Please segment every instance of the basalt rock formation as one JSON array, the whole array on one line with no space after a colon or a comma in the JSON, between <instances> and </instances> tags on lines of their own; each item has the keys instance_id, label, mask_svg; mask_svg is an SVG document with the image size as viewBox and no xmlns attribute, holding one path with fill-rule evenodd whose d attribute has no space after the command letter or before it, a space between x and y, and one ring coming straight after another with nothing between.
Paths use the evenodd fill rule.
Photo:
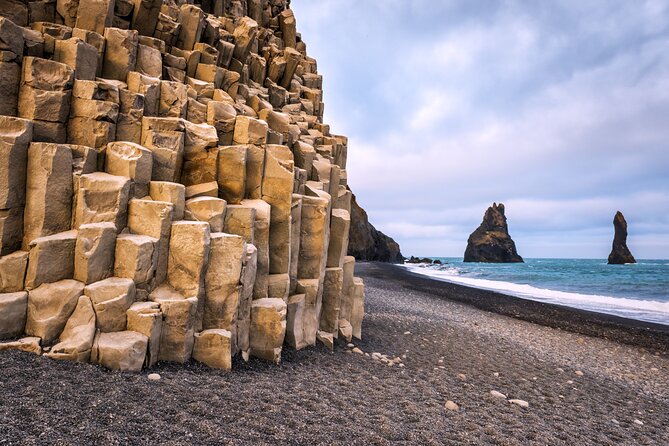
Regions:
<instances>
[{"instance_id":1,"label":"basalt rock formation","mask_svg":"<svg viewBox=\"0 0 669 446\"><path fill-rule=\"evenodd\" d=\"M523 262L522 257L517 253L515 244L509 235L507 222L504 205L494 203L487 210L480 226L470 235L464 257L464 262L510 263L516 263Z\"/></svg>"},{"instance_id":2,"label":"basalt rock formation","mask_svg":"<svg viewBox=\"0 0 669 446\"><path fill-rule=\"evenodd\" d=\"M619 210L615 215L613 221L615 232L612 246L612 250L608 258L608 264L616 264L637 263L627 246L627 223L622 213Z\"/></svg>"},{"instance_id":3,"label":"basalt rock formation","mask_svg":"<svg viewBox=\"0 0 669 446\"><path fill-rule=\"evenodd\" d=\"M323 121L322 78L299 33L288 0L215 0L192 3L184 0L50 0L42 1L0 1L0 308L0 348L30 351L56 359L97 363L113 369L137 371L161 361L185 362L192 358L214 367L229 369L233 355L279 362L283 346L299 349L314 345L318 339L331 346L335 338L360 337L364 306L364 284L354 276L354 258L347 255L352 195L346 186L347 137L335 135Z\"/></svg>"},{"instance_id":4,"label":"basalt rock formation","mask_svg":"<svg viewBox=\"0 0 669 446\"><path fill-rule=\"evenodd\" d=\"M405 260L401 253L399 244L390 237L377 230L369 221L367 213L357 202L355 195L352 195L351 206L351 224L348 251L348 255L352 256L359 260L370 261L377 261L391 263L401 263Z\"/></svg>"}]
</instances>

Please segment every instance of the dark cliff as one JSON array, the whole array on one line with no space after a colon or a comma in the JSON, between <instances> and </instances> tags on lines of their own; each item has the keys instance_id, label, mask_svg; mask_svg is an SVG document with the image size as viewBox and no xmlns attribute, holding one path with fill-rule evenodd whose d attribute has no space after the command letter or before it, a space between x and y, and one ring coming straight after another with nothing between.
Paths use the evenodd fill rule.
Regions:
<instances>
[{"instance_id":1,"label":"dark cliff","mask_svg":"<svg viewBox=\"0 0 669 446\"><path fill-rule=\"evenodd\" d=\"M405 260L401 253L399 244L389 237L376 229L369 221L366 211L360 207L356 200L356 196L353 193L351 203L351 221L349 237L348 255L353 256L358 260L377 261L392 263L400 263Z\"/></svg>"}]
</instances>

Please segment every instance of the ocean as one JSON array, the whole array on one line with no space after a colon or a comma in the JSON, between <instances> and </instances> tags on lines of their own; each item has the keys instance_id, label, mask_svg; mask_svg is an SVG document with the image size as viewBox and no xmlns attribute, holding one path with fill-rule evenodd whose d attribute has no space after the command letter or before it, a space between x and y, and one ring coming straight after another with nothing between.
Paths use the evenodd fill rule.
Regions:
<instances>
[{"instance_id":1,"label":"ocean","mask_svg":"<svg viewBox=\"0 0 669 446\"><path fill-rule=\"evenodd\" d=\"M404 264L409 270L441 280L494 291L522 298L615 315L632 319L669 325L669 260L638 260L638 264L608 265L605 259L525 259L525 263L506 264L464 263L461 258L434 258L443 261L444 265Z\"/></svg>"}]
</instances>

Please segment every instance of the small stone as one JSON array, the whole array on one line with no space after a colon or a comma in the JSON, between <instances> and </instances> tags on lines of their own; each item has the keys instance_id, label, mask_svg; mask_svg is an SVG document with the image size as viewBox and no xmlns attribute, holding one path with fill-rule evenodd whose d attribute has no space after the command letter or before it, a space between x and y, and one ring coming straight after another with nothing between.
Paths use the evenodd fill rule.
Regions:
<instances>
[{"instance_id":1,"label":"small stone","mask_svg":"<svg viewBox=\"0 0 669 446\"><path fill-rule=\"evenodd\" d=\"M615 419L610 420L615 424L617 425L620 423Z\"/></svg>"},{"instance_id":2,"label":"small stone","mask_svg":"<svg viewBox=\"0 0 669 446\"><path fill-rule=\"evenodd\" d=\"M157 381L161 379L161 375L157 373L152 373L148 375L148 379L152 381Z\"/></svg>"},{"instance_id":3,"label":"small stone","mask_svg":"<svg viewBox=\"0 0 669 446\"><path fill-rule=\"evenodd\" d=\"M527 408L529 407L529 403L526 401L519 399L513 399L509 400L509 403L514 404L522 408Z\"/></svg>"},{"instance_id":4,"label":"small stone","mask_svg":"<svg viewBox=\"0 0 669 446\"><path fill-rule=\"evenodd\" d=\"M564 369L560 368L557 368L556 370L561 373L564 372Z\"/></svg>"},{"instance_id":5,"label":"small stone","mask_svg":"<svg viewBox=\"0 0 669 446\"><path fill-rule=\"evenodd\" d=\"M506 399L507 397L507 396L497 391L493 390L491 392L490 390L490 395L494 398L502 399Z\"/></svg>"},{"instance_id":6,"label":"small stone","mask_svg":"<svg viewBox=\"0 0 669 446\"><path fill-rule=\"evenodd\" d=\"M576 372L575 370L575 375L579 376L583 376L585 374L582 371L578 370Z\"/></svg>"},{"instance_id":7,"label":"small stone","mask_svg":"<svg viewBox=\"0 0 669 446\"><path fill-rule=\"evenodd\" d=\"M438 363L442 364L444 362L443 359L438 360Z\"/></svg>"},{"instance_id":8,"label":"small stone","mask_svg":"<svg viewBox=\"0 0 669 446\"><path fill-rule=\"evenodd\" d=\"M398 367L402 368L406 366L405 365L401 363L397 365L399 366Z\"/></svg>"},{"instance_id":9,"label":"small stone","mask_svg":"<svg viewBox=\"0 0 669 446\"><path fill-rule=\"evenodd\" d=\"M355 346L354 344L350 343L346 345L348 346L346 347L350 348L354 348Z\"/></svg>"},{"instance_id":10,"label":"small stone","mask_svg":"<svg viewBox=\"0 0 669 446\"><path fill-rule=\"evenodd\" d=\"M360 349L356 347L352 349L352 352L355 353L359 354L363 354L363 351Z\"/></svg>"},{"instance_id":11,"label":"small stone","mask_svg":"<svg viewBox=\"0 0 669 446\"><path fill-rule=\"evenodd\" d=\"M450 400L445 403L445 409L456 412L459 411L459 405L454 402Z\"/></svg>"},{"instance_id":12,"label":"small stone","mask_svg":"<svg viewBox=\"0 0 669 446\"><path fill-rule=\"evenodd\" d=\"M405 333L404 331L404 335L409 335L412 333L410 331L406 331Z\"/></svg>"},{"instance_id":13,"label":"small stone","mask_svg":"<svg viewBox=\"0 0 669 446\"><path fill-rule=\"evenodd\" d=\"M461 373L457 375L457 378L461 381L465 381L466 379L466 375Z\"/></svg>"},{"instance_id":14,"label":"small stone","mask_svg":"<svg viewBox=\"0 0 669 446\"><path fill-rule=\"evenodd\" d=\"M499 377L499 373L497 372L495 372L494 371L493 376L498 377Z\"/></svg>"},{"instance_id":15,"label":"small stone","mask_svg":"<svg viewBox=\"0 0 669 446\"><path fill-rule=\"evenodd\" d=\"M643 426L644 424L641 420L635 419L634 419L633 423L640 426Z\"/></svg>"},{"instance_id":16,"label":"small stone","mask_svg":"<svg viewBox=\"0 0 669 446\"><path fill-rule=\"evenodd\" d=\"M574 383L574 381L573 380L569 380L568 379L567 384L571 384L570 385Z\"/></svg>"}]
</instances>

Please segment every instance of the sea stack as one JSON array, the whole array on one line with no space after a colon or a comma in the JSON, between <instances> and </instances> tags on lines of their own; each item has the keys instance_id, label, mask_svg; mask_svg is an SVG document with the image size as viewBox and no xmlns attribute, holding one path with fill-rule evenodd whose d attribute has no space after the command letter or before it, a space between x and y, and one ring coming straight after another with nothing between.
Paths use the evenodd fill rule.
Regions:
<instances>
[{"instance_id":1,"label":"sea stack","mask_svg":"<svg viewBox=\"0 0 669 446\"><path fill-rule=\"evenodd\" d=\"M504 205L494 203L487 210L480 226L469 236L468 243L464 256L464 262L508 263L523 263L522 257L517 253L515 244L508 232L508 228Z\"/></svg>"},{"instance_id":2,"label":"sea stack","mask_svg":"<svg viewBox=\"0 0 669 446\"><path fill-rule=\"evenodd\" d=\"M616 264L637 263L626 244L628 232L627 231L627 223L623 214L619 210L614 217L613 222L615 232L612 246L612 250L608 258L608 264Z\"/></svg>"}]
</instances>

